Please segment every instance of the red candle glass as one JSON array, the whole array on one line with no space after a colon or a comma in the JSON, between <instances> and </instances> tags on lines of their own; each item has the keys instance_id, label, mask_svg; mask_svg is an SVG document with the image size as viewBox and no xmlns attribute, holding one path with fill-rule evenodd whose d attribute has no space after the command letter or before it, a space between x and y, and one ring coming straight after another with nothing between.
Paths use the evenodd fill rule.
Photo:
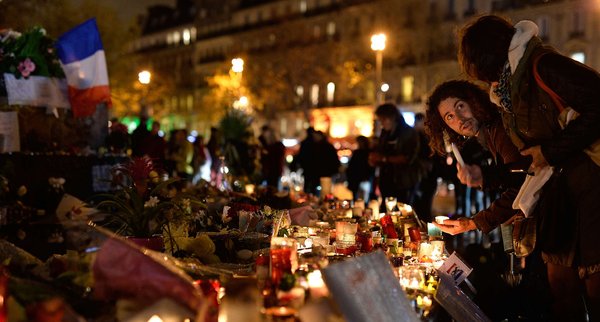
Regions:
<instances>
[{"instance_id":1,"label":"red candle glass","mask_svg":"<svg viewBox=\"0 0 600 322\"><path fill-rule=\"evenodd\" d=\"M416 242L422 241L421 240L421 235L420 231L418 227L412 227L408 228L408 231L411 241Z\"/></svg>"},{"instance_id":2,"label":"red candle glass","mask_svg":"<svg viewBox=\"0 0 600 322\"><path fill-rule=\"evenodd\" d=\"M271 263L271 279L274 284L278 285L281 279L285 273L292 273L291 253L291 249L287 248L283 248L279 249L270 249Z\"/></svg>"}]
</instances>

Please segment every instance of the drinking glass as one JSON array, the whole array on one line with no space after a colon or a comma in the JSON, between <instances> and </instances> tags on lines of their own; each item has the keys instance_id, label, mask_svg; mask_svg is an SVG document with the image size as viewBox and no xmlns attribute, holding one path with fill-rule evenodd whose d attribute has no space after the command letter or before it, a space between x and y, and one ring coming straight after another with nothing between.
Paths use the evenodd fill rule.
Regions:
<instances>
[{"instance_id":1,"label":"drinking glass","mask_svg":"<svg viewBox=\"0 0 600 322\"><path fill-rule=\"evenodd\" d=\"M385 200L386 208L388 213L391 213L397 204L397 198L395 197L386 197Z\"/></svg>"}]
</instances>

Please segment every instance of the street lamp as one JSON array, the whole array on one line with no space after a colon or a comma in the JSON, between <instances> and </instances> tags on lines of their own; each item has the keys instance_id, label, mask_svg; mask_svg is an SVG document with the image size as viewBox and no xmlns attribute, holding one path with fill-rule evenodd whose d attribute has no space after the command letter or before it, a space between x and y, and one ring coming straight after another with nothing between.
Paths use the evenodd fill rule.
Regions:
<instances>
[{"instance_id":1,"label":"street lamp","mask_svg":"<svg viewBox=\"0 0 600 322\"><path fill-rule=\"evenodd\" d=\"M388 91L389 91L390 87L388 83L382 83L380 87L382 97L384 102L385 102L385 96Z\"/></svg>"},{"instance_id":2,"label":"street lamp","mask_svg":"<svg viewBox=\"0 0 600 322\"><path fill-rule=\"evenodd\" d=\"M371 36L371 49L376 52L376 82L375 86L376 94L376 105L380 105L382 102L381 88L380 88L382 81L382 53L386 46L386 40L387 38L385 34L379 33L380 34L375 34Z\"/></svg>"},{"instance_id":3,"label":"street lamp","mask_svg":"<svg viewBox=\"0 0 600 322\"><path fill-rule=\"evenodd\" d=\"M148 85L149 84L151 80L151 76L152 76L150 72L146 70L144 70L138 73L138 79L140 83L144 85Z\"/></svg>"},{"instance_id":4,"label":"street lamp","mask_svg":"<svg viewBox=\"0 0 600 322\"><path fill-rule=\"evenodd\" d=\"M148 108L146 102L146 98L148 90L148 85L150 84L151 80L151 76L152 76L150 72L146 70L144 70L138 73L138 81L143 85L144 89L143 93L140 104L141 102L140 116L143 117L148 117L149 113Z\"/></svg>"},{"instance_id":5,"label":"street lamp","mask_svg":"<svg viewBox=\"0 0 600 322\"><path fill-rule=\"evenodd\" d=\"M244 60L241 58L235 58L231 60L232 66L232 71L236 73L242 73L244 68Z\"/></svg>"}]
</instances>

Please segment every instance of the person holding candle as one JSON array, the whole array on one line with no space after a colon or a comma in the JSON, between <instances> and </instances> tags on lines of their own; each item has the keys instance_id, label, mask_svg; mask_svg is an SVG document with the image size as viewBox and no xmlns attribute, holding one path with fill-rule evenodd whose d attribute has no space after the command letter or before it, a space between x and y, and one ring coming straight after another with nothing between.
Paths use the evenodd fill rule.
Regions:
<instances>
[{"instance_id":1,"label":"person holding candle","mask_svg":"<svg viewBox=\"0 0 600 322\"><path fill-rule=\"evenodd\" d=\"M441 223L433 223L443 231L454 235L467 231L477 229L487 233L516 215L518 211L512 209L512 204L524 179L524 175L520 173L511 173L511 169L525 169L529 166L530 160L520 154L504 130L501 119L496 106L488 100L488 94L480 87L470 82L462 80L453 80L440 84L429 97L426 111L427 115L426 130L430 138L430 145L431 149L441 155L446 154L444 137L447 136L449 142L460 147L468 140L478 140L483 147L487 148L494 158L493 165L484 166L467 164L463 166L457 163L458 171L457 175L461 182L472 187L490 188L503 190L502 194L486 209L479 212L471 218L463 218L456 220L447 219Z\"/></svg>"},{"instance_id":2,"label":"person holding candle","mask_svg":"<svg viewBox=\"0 0 600 322\"><path fill-rule=\"evenodd\" d=\"M562 321L585 320L586 307L590 322L600 320L600 258L599 235L596 230L600 225L600 217L597 210L600 206L600 158L597 147L600 141L600 91L600 74L589 67L559 53L544 44L538 36L538 27L532 21L521 21L515 24L495 15L485 15L472 20L460 31L458 60L467 75L491 85L490 98L500 104L504 123L512 141L523 153L533 159L530 170L535 172L536 176L552 166L552 176L541 190L541 197L549 194L553 197L541 199L535 211L539 211L536 218L543 223L538 232L537 243L541 245L542 254L547 265L548 277L554 300L554 319Z\"/></svg>"}]
</instances>

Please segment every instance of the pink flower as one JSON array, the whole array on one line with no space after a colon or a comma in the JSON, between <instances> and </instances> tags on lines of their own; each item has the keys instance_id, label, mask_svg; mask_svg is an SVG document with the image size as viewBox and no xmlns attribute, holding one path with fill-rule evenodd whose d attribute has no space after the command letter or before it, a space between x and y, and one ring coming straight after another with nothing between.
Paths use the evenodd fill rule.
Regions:
<instances>
[{"instance_id":1,"label":"pink flower","mask_svg":"<svg viewBox=\"0 0 600 322\"><path fill-rule=\"evenodd\" d=\"M23 77L28 77L35 69L36 68L35 63L28 58L27 57L24 61L20 62L17 68L21 73Z\"/></svg>"}]
</instances>

